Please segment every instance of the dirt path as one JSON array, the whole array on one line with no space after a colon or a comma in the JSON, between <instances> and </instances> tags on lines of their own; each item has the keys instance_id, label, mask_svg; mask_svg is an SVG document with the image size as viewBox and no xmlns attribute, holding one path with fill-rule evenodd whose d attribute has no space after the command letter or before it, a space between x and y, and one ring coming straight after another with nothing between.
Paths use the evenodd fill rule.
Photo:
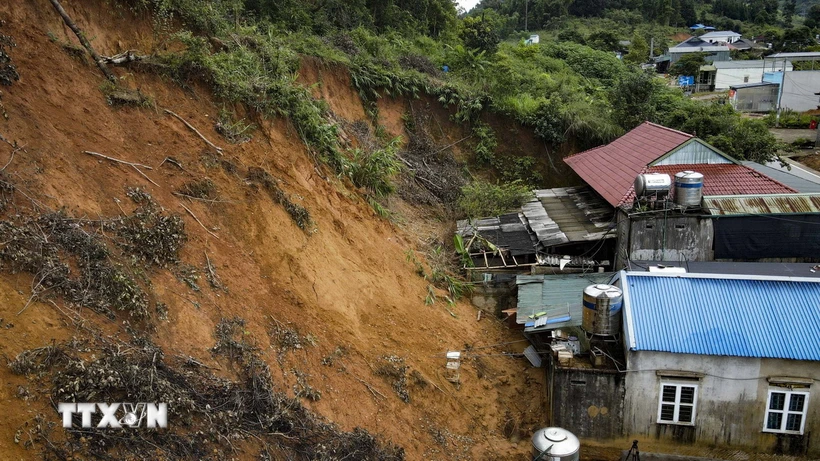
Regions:
<instances>
[{"instance_id":1,"label":"dirt path","mask_svg":"<svg viewBox=\"0 0 820 461\"><path fill-rule=\"evenodd\" d=\"M813 140L816 139L816 130L802 129L770 128L769 131L780 141L787 143L791 143L801 138Z\"/></svg>"}]
</instances>

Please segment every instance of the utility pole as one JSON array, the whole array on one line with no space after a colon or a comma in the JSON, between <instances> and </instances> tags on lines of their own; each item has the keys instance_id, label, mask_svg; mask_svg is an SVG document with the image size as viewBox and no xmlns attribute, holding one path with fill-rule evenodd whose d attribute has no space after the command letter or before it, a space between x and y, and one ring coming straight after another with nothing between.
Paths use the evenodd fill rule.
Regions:
<instances>
[{"instance_id":1,"label":"utility pole","mask_svg":"<svg viewBox=\"0 0 820 461\"><path fill-rule=\"evenodd\" d=\"M525 31L528 31L528 1L530 0L525 0Z\"/></svg>"},{"instance_id":2,"label":"utility pole","mask_svg":"<svg viewBox=\"0 0 820 461\"><path fill-rule=\"evenodd\" d=\"M651 37L650 42L650 57L649 55L650 60L652 60L654 56L654 37Z\"/></svg>"},{"instance_id":3,"label":"utility pole","mask_svg":"<svg viewBox=\"0 0 820 461\"><path fill-rule=\"evenodd\" d=\"M784 62L783 67L781 73L780 86L779 84L776 106L776 112L775 127L779 127L779 123L781 112L781 102L786 75L786 58L784 58ZM773 71L775 66L773 63Z\"/></svg>"}]
</instances>

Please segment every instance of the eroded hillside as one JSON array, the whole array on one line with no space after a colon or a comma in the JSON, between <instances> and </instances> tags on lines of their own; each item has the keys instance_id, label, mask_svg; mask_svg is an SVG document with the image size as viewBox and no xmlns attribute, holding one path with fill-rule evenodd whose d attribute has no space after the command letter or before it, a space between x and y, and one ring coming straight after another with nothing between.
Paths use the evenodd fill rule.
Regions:
<instances>
[{"instance_id":1,"label":"eroded hillside","mask_svg":"<svg viewBox=\"0 0 820 461\"><path fill-rule=\"evenodd\" d=\"M196 457L257 459L262 452L273 459L382 455L386 460L403 450L407 459L518 459L529 451L528 434L544 422L543 375L525 360L502 354L523 351L524 344L493 318L480 319L468 302L445 303L445 291L433 289L438 301L428 306L431 284L419 273L431 273L425 258L429 241L442 237L445 223L415 220L427 211L397 197L393 222L380 217L349 182L338 178L311 155L287 119L264 119L235 106L228 107L259 126L248 143L230 144L214 127L225 105L214 99L205 83L184 87L139 68L114 68L120 85L144 96L140 105L111 105L112 90L47 0L27 0L0 4L1 33L13 39L17 47L5 47L20 78L0 91L6 118L0 121L3 205L0 289L0 351L13 366L0 368L2 400L8 410L0 426L0 452L4 459L84 457L83 453L131 453L130 457ZM54 406L57 399L71 397L154 400L169 396L186 399L178 415L172 406L168 434L147 433L124 441L110 435L64 432ZM110 56L130 49L149 54L168 46L150 19L112 2L84 0L63 5L101 54ZM305 61L300 80L328 101L340 124L374 127L344 71ZM382 100L379 121L394 135L402 135L408 100ZM472 349L460 372L459 387L444 379L445 350ZM462 137L441 108L433 108L444 146ZM182 122L183 118L223 151L214 150ZM362 432L346 433L359 427L378 437L381 450ZM350 129L343 131L353 145L360 142ZM140 165L106 160L87 151Z\"/></svg>"}]
</instances>

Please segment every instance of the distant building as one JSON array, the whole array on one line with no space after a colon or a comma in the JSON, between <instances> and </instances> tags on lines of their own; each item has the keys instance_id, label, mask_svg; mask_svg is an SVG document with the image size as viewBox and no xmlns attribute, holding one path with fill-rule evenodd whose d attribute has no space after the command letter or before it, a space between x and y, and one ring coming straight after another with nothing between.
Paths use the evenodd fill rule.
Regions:
<instances>
[{"instance_id":1,"label":"distant building","mask_svg":"<svg viewBox=\"0 0 820 461\"><path fill-rule=\"evenodd\" d=\"M780 61L773 65L771 62L767 67L765 60L734 60L730 61L717 61L712 64L716 70L714 85L714 90L719 91L726 90L733 86L759 83L763 82L764 71L778 71L782 72L785 66L786 71L793 71L793 64L789 61Z\"/></svg>"},{"instance_id":2,"label":"distant building","mask_svg":"<svg viewBox=\"0 0 820 461\"><path fill-rule=\"evenodd\" d=\"M777 109L789 109L799 112L803 112L820 108L820 52L794 52L792 53L778 53L765 57L764 81L778 84L783 86L779 91L779 99L777 103ZM784 62L799 63L799 70L791 70L787 68L785 73L781 70Z\"/></svg>"},{"instance_id":3,"label":"distant building","mask_svg":"<svg viewBox=\"0 0 820 461\"><path fill-rule=\"evenodd\" d=\"M731 44L730 49L735 49L740 51L757 50L763 50L768 49L767 44L759 43L749 39L741 38Z\"/></svg>"},{"instance_id":4,"label":"distant building","mask_svg":"<svg viewBox=\"0 0 820 461\"><path fill-rule=\"evenodd\" d=\"M676 63L683 55L694 53L706 53L705 59L707 62L722 61L728 61L730 58L730 49L725 45L717 45L704 40L699 37L693 37L673 47L669 48L668 53L672 64Z\"/></svg>"},{"instance_id":5,"label":"distant building","mask_svg":"<svg viewBox=\"0 0 820 461\"><path fill-rule=\"evenodd\" d=\"M736 42L741 39L741 34L731 31L712 31L700 36L701 39L707 42L715 44L732 44Z\"/></svg>"},{"instance_id":6,"label":"distant building","mask_svg":"<svg viewBox=\"0 0 820 461\"><path fill-rule=\"evenodd\" d=\"M707 26L699 23L690 27L691 30L707 30L712 31L710 30L715 30L715 28L711 26Z\"/></svg>"},{"instance_id":7,"label":"distant building","mask_svg":"<svg viewBox=\"0 0 820 461\"><path fill-rule=\"evenodd\" d=\"M766 113L776 110L779 89L779 85L774 83L761 82L755 83L736 84L730 85L729 92L729 101L735 110L742 112L751 112Z\"/></svg>"}]
</instances>

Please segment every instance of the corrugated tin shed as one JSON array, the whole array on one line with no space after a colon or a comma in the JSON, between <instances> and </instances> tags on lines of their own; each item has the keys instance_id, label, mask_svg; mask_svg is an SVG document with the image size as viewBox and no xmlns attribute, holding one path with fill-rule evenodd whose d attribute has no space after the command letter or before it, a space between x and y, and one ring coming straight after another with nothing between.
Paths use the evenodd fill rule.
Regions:
<instances>
[{"instance_id":1,"label":"corrugated tin shed","mask_svg":"<svg viewBox=\"0 0 820 461\"><path fill-rule=\"evenodd\" d=\"M495 217L482 218L471 223L467 220L457 221L457 233L467 241L476 233L501 248L510 250L511 254L515 256L535 254L539 251L544 252L551 247L571 242L597 241L603 238L615 238L615 233L610 228L615 211L588 187L559 188L534 191L536 197L522 207L521 213L511 213Z\"/></svg>"},{"instance_id":2,"label":"corrugated tin shed","mask_svg":"<svg viewBox=\"0 0 820 461\"><path fill-rule=\"evenodd\" d=\"M820 193L820 176L815 175L805 170L798 165L782 166L778 162L774 162L764 165L751 161L743 161L742 164L776 180L793 189L800 193Z\"/></svg>"},{"instance_id":3,"label":"corrugated tin shed","mask_svg":"<svg viewBox=\"0 0 820 461\"><path fill-rule=\"evenodd\" d=\"M736 215L759 214L799 214L820 213L820 194L777 194L775 195L735 196L704 196L703 201L704 206L712 215Z\"/></svg>"},{"instance_id":4,"label":"corrugated tin shed","mask_svg":"<svg viewBox=\"0 0 820 461\"><path fill-rule=\"evenodd\" d=\"M765 64L764 60L745 60L727 61L723 61L715 62L714 65L717 69L731 69L764 68Z\"/></svg>"},{"instance_id":5,"label":"corrugated tin shed","mask_svg":"<svg viewBox=\"0 0 820 461\"><path fill-rule=\"evenodd\" d=\"M614 232L609 232L614 213L613 209L588 187L578 187L576 188L559 188L539 190L534 191L536 198L524 205L522 212L532 230L537 236L541 250L542 249L568 242L596 241L602 238L615 238Z\"/></svg>"},{"instance_id":6,"label":"corrugated tin shed","mask_svg":"<svg viewBox=\"0 0 820 461\"><path fill-rule=\"evenodd\" d=\"M483 237L502 249L508 249L512 255L516 256L536 253L536 241L527 229L523 216L518 213L510 213L495 217L483 218L475 221L471 224L468 220L458 220L457 225L457 233L466 239L468 239L477 232Z\"/></svg>"},{"instance_id":7,"label":"corrugated tin shed","mask_svg":"<svg viewBox=\"0 0 820 461\"><path fill-rule=\"evenodd\" d=\"M519 275L516 280L518 287L518 298L516 322L520 324L526 324L535 320L530 316L544 312L548 319L563 320L559 322L551 322L543 327L537 328L529 327L526 331L540 331L571 326L580 326L582 321L582 298L583 290L589 285L601 283L608 283L615 273L589 273L585 274L535 275ZM569 319L563 321L568 315Z\"/></svg>"},{"instance_id":8,"label":"corrugated tin shed","mask_svg":"<svg viewBox=\"0 0 820 461\"><path fill-rule=\"evenodd\" d=\"M645 273L621 272L621 286L624 290L624 314L630 349L636 351L656 351L692 354L806 360L820 360L820 280L805 278L684 274L673 276Z\"/></svg>"},{"instance_id":9,"label":"corrugated tin shed","mask_svg":"<svg viewBox=\"0 0 820 461\"><path fill-rule=\"evenodd\" d=\"M788 58L792 58L799 59L797 58L807 59L816 58L820 59L820 52L784 52L770 55L765 57L766 60L773 59Z\"/></svg>"}]
</instances>

